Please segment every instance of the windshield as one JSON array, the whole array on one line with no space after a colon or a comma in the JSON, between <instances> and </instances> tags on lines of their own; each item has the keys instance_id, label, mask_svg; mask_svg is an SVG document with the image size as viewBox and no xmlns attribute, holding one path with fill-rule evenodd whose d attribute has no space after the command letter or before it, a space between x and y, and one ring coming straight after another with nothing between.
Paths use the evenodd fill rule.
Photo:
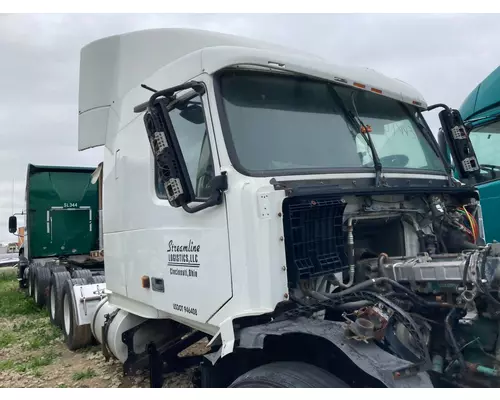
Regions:
<instances>
[{"instance_id":1,"label":"windshield","mask_svg":"<svg viewBox=\"0 0 500 400\"><path fill-rule=\"evenodd\" d=\"M500 148L500 120L486 126L477 128L471 131L469 136L475 151L479 164L500 165L500 160L499 156Z\"/></svg>"},{"instance_id":2,"label":"windshield","mask_svg":"<svg viewBox=\"0 0 500 400\"><path fill-rule=\"evenodd\" d=\"M469 137L473 146L480 168L480 182L492 180L500 178L500 161L498 155L500 151L500 120L488 125L476 128L470 132Z\"/></svg>"},{"instance_id":3,"label":"windshield","mask_svg":"<svg viewBox=\"0 0 500 400\"><path fill-rule=\"evenodd\" d=\"M341 169L373 171L373 162L370 150L358 124L349 115L358 112L362 122L370 127L372 138L384 169L412 169L445 172L444 166L418 126L413 120L409 110L400 102L372 93L307 78L247 71L229 71L220 76L220 90L225 117L222 121L232 161L240 171L253 175L326 172ZM353 96L356 108L353 107Z\"/></svg>"}]
</instances>

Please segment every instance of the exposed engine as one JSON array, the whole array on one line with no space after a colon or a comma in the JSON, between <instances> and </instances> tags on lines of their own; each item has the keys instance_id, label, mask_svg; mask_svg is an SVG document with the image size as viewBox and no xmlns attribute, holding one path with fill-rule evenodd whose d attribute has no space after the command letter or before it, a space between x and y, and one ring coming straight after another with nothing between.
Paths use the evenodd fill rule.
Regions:
<instances>
[{"instance_id":1,"label":"exposed engine","mask_svg":"<svg viewBox=\"0 0 500 400\"><path fill-rule=\"evenodd\" d=\"M386 350L413 363L421 370L429 371L439 385L499 387L500 380L500 244L484 244L479 226L480 210L475 198L446 196L398 196L373 196L289 198L284 203L286 249L292 298L302 306L325 305L314 317L346 321L346 336L351 340L375 341Z\"/></svg>"}]
</instances>

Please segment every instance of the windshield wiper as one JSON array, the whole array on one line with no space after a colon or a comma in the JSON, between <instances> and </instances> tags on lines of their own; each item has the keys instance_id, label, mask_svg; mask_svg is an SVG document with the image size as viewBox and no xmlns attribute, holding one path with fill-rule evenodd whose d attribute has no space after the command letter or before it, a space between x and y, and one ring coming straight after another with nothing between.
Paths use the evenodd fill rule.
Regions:
<instances>
[{"instance_id":1,"label":"windshield wiper","mask_svg":"<svg viewBox=\"0 0 500 400\"><path fill-rule=\"evenodd\" d=\"M469 125L469 128L472 128L472 125L470 125L474 122L486 120L490 120L490 119L494 120L494 119L499 117L500 115L500 114L496 113L498 114L494 114L476 118L472 118L464 121L464 124ZM496 121L491 121L494 122Z\"/></svg>"},{"instance_id":2,"label":"windshield wiper","mask_svg":"<svg viewBox=\"0 0 500 400\"><path fill-rule=\"evenodd\" d=\"M367 127L363 123L360 118L355 105L354 98L352 98L355 112L356 116L346 107L343 101L335 89L334 85L329 85L328 87L331 94L337 104L343 112L348 124L352 126L356 132L360 132L367 143L371 151L375 169L376 175L375 183L377 187L379 187L383 178L382 177L382 165L379 158L368 131ZM361 131L361 126L365 130L366 134L365 136ZM383 183L385 187L387 185L384 179Z\"/></svg>"},{"instance_id":3,"label":"windshield wiper","mask_svg":"<svg viewBox=\"0 0 500 400\"><path fill-rule=\"evenodd\" d=\"M360 128L362 127L364 129L360 129L362 135L365 139L372 153L372 157L376 174L375 182L375 186L377 187L381 186L381 181L385 187L387 185L382 175L382 164L372 140L369 130L365 124L364 124L359 115L354 98L355 92L352 92L351 97L353 107L357 121Z\"/></svg>"}]
</instances>

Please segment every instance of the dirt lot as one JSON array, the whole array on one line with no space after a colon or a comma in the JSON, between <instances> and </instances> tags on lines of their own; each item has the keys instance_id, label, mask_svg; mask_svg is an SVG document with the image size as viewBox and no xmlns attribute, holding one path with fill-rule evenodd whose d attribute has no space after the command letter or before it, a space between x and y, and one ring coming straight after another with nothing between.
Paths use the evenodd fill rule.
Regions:
<instances>
[{"instance_id":1,"label":"dirt lot","mask_svg":"<svg viewBox=\"0 0 500 400\"><path fill-rule=\"evenodd\" d=\"M68 351L63 342L61 331L50 324L48 313L45 309L40 310L26 294L18 289L14 268L0 268L0 387L30 387L34 388L47 387L55 388L72 387L149 387L149 379L147 374L131 377L123 377L121 364L113 360L106 362L100 351L100 346L89 347L75 352ZM193 387L191 380L192 370L182 374L173 373L166 376L164 387ZM206 342L200 342L185 351L191 354L202 354L206 349Z\"/></svg>"}]
</instances>

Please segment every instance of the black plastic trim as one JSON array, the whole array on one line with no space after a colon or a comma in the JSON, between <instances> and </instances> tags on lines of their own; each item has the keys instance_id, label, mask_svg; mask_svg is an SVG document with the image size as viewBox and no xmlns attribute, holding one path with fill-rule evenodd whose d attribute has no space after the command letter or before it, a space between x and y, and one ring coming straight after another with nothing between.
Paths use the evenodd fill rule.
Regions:
<instances>
[{"instance_id":1,"label":"black plastic trim","mask_svg":"<svg viewBox=\"0 0 500 400\"><path fill-rule=\"evenodd\" d=\"M373 179L368 178L354 179L341 179L309 180L279 181L273 178L269 181L275 190L284 190L287 197L324 194L358 195L413 194L454 194L472 197L479 201L478 193L475 188L470 186L466 186L452 187L448 186L448 181L440 180L431 180L396 178L388 178L389 187L377 187L373 186Z\"/></svg>"},{"instance_id":2,"label":"black plastic trim","mask_svg":"<svg viewBox=\"0 0 500 400\"><path fill-rule=\"evenodd\" d=\"M212 146L206 114L206 109L208 105L207 101L204 102L203 95L206 91L205 85L202 81L199 85L203 86L203 91L196 91L194 88L192 92L187 93L175 100L166 104L160 100L161 108L166 117L170 118L170 113L177 105L185 103L197 97L199 97L202 108L204 121L210 152L215 168L216 162L212 150ZM166 130L171 128L171 132L175 137L176 145L178 153L182 159L181 164L183 173L187 177L186 182L192 195L192 199L191 202L204 202L210 199L210 196L206 197L197 197L195 188L192 184L191 177L188 172L187 165L184 158L184 154L180 145L178 142L177 134L171 122L167 124ZM167 196L158 192L157 179L158 167L155 159L154 161L154 187L157 198L163 200L167 200Z\"/></svg>"}]
</instances>

